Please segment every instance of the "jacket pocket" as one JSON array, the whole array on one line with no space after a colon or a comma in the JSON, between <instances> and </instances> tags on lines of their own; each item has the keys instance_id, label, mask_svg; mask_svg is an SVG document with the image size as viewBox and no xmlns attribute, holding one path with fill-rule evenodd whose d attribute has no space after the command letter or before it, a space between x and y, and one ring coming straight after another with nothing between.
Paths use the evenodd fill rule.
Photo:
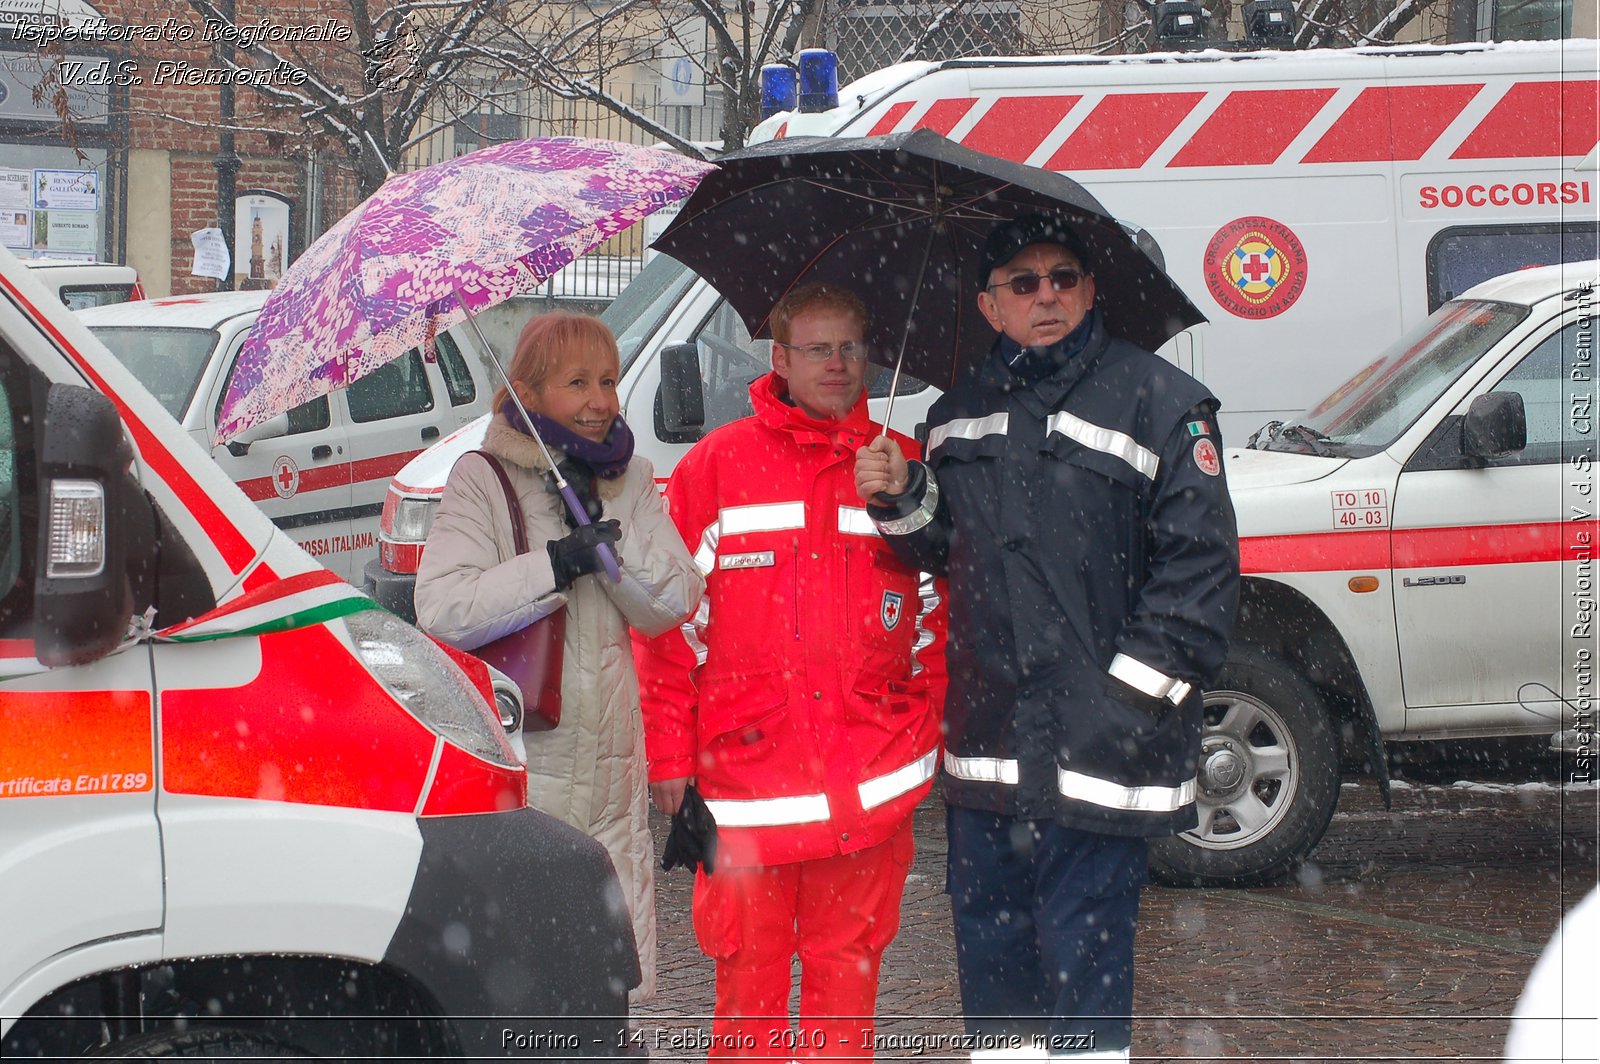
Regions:
<instances>
[{"instance_id":1,"label":"jacket pocket","mask_svg":"<svg viewBox=\"0 0 1600 1064\"><path fill-rule=\"evenodd\" d=\"M798 637L798 547L793 536L746 535L720 545L715 569L708 578L706 598L713 602L704 639L709 655L707 666L718 674L750 676L779 669L788 656L791 643Z\"/></svg>"},{"instance_id":2,"label":"jacket pocket","mask_svg":"<svg viewBox=\"0 0 1600 1064\"><path fill-rule=\"evenodd\" d=\"M844 561L846 572L846 608L849 615L846 630L861 675L885 678L905 678L910 675L912 650L917 636L917 621L921 611L918 574L898 561L888 549L874 543L846 551Z\"/></svg>"},{"instance_id":3,"label":"jacket pocket","mask_svg":"<svg viewBox=\"0 0 1600 1064\"><path fill-rule=\"evenodd\" d=\"M700 750L698 772L737 766L761 760L775 749L787 724L788 691L782 673L773 671L746 675L706 675L700 683L700 701L697 725L697 745Z\"/></svg>"}]
</instances>

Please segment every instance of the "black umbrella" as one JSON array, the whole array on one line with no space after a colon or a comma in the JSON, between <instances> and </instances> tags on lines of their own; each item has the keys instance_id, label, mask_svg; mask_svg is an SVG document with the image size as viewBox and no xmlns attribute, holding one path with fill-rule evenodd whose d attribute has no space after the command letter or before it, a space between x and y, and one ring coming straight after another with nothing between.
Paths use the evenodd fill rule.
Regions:
<instances>
[{"instance_id":1,"label":"black umbrella","mask_svg":"<svg viewBox=\"0 0 1600 1064\"><path fill-rule=\"evenodd\" d=\"M755 337L769 335L767 317L774 303L791 288L811 282L833 283L859 293L871 311L874 359L948 389L963 361L987 352L996 336L977 308L977 262L984 239L996 223L1032 212L1053 213L1072 225L1085 241L1107 330L1151 351L1204 316L1091 193L1061 174L979 153L925 129L869 138L797 138L764 142L721 158L718 170L704 177L653 247L688 265L727 297Z\"/></svg>"}]
</instances>

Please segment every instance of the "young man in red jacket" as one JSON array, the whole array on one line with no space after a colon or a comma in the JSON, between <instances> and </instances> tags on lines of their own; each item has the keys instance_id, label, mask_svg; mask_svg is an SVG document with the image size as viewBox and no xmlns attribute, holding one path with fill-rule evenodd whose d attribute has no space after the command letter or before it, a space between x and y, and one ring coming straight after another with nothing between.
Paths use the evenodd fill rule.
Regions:
<instances>
[{"instance_id":1,"label":"young man in red jacket","mask_svg":"<svg viewBox=\"0 0 1600 1064\"><path fill-rule=\"evenodd\" d=\"M715 872L697 872L692 915L699 944L716 962L716 1006L709 1057L871 1058L880 956L897 929L903 886L912 858L911 811L930 788L940 751L940 722L945 682L942 604L923 619L933 641L918 651L919 573L899 562L881 540L855 492L854 455L879 433L866 412L866 309L854 294L818 284L789 293L772 312L773 371L751 384L754 415L714 430L681 460L665 489L670 514L708 579L696 628L706 652L702 665L681 632L636 642L653 800L665 813L675 812L693 781L719 825ZM790 1032L791 960L801 958L800 1024ZM915 443L894 433L903 449Z\"/></svg>"}]
</instances>

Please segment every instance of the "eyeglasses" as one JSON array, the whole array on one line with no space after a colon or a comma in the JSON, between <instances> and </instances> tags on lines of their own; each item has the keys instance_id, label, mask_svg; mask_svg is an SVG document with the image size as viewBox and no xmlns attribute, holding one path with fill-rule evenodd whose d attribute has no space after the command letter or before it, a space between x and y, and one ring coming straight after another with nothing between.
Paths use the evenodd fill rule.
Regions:
<instances>
[{"instance_id":1,"label":"eyeglasses","mask_svg":"<svg viewBox=\"0 0 1600 1064\"><path fill-rule=\"evenodd\" d=\"M1018 275L998 284L987 286L987 290L1009 286L1013 294L1019 296L1030 296L1037 292L1044 277L1038 274L1029 273ZM1048 276L1054 290L1059 293L1069 291L1077 287L1084 275L1081 271L1070 268L1059 268L1049 272Z\"/></svg>"},{"instance_id":2,"label":"eyeglasses","mask_svg":"<svg viewBox=\"0 0 1600 1064\"><path fill-rule=\"evenodd\" d=\"M843 360L849 363L860 363L868 358L868 349L865 344L852 341L836 345L821 343L800 346L774 341L777 345L799 353L805 360L815 363L824 363L831 360L836 351Z\"/></svg>"}]
</instances>

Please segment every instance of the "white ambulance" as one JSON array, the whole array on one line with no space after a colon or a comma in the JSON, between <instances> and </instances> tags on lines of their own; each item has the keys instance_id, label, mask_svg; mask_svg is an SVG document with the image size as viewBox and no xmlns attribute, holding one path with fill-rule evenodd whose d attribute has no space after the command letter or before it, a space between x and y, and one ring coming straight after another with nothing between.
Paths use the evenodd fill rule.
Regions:
<instances>
[{"instance_id":1,"label":"white ambulance","mask_svg":"<svg viewBox=\"0 0 1600 1064\"><path fill-rule=\"evenodd\" d=\"M79 312L83 321L280 529L342 579L358 579L363 564L376 555L379 515L389 477L428 446L487 411L493 388L488 367L467 329L453 329L436 336L433 359L415 348L346 388L314 398L251 428L226 444L214 444L218 413L244 343L269 294L266 290L193 294L99 306Z\"/></svg>"},{"instance_id":2,"label":"white ambulance","mask_svg":"<svg viewBox=\"0 0 1600 1064\"><path fill-rule=\"evenodd\" d=\"M526 807L526 777L491 703L487 669L437 646L318 565L252 505L136 379L10 253L0 253L0 1056L61 1058L178 1056L434 1057L523 1055L560 1058L615 1053L626 1026L626 991L639 977L631 932L608 857L594 841Z\"/></svg>"},{"instance_id":3,"label":"white ambulance","mask_svg":"<svg viewBox=\"0 0 1600 1064\"><path fill-rule=\"evenodd\" d=\"M1529 265L1593 259L1599 225L1600 42L1566 41L1328 51L956 60L885 67L845 87L829 110L777 114L758 127L752 139L805 135L861 136L929 128L990 154L1068 172L1146 242L1209 320L1178 335L1161 353L1208 384L1222 401L1221 425L1230 444L1241 445L1262 425L1315 405L1436 308L1484 279ZM661 478L703 433L748 411L743 385L769 366L765 341L752 341L738 317L710 286L672 260L658 255L603 315L623 347L623 412ZM1311 849L1327 823L1323 816L1259 816L1235 801L1247 825L1236 830L1213 814L1211 828L1157 854L1157 873L1174 880L1245 883L1275 876ZM365 571L369 590L389 608L408 615L417 562L450 465L482 437L482 421L426 452L395 475L381 518L378 557ZM1405 729L1401 702L1366 712L1383 727L1346 745L1357 762L1382 738L1508 733L1505 724ZM911 430L937 393L920 382L902 380L894 427ZM1210 794L1237 797L1217 780L1237 781L1221 757ZM1259 787L1287 799L1307 794L1296 775L1288 788ZM1250 537L1279 531L1269 524L1243 530ZM1347 704L1335 702L1342 719L1359 719ZM1303 754L1283 755L1296 770Z\"/></svg>"}]
</instances>

